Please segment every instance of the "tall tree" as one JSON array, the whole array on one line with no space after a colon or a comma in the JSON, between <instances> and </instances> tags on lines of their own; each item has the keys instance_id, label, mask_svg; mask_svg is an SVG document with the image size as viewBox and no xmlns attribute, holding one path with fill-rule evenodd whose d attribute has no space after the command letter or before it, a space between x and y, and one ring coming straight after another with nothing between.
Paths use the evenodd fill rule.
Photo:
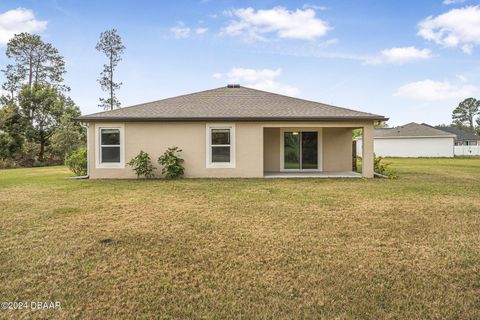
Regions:
<instances>
[{"instance_id":1,"label":"tall tree","mask_svg":"<svg viewBox=\"0 0 480 320\"><path fill-rule=\"evenodd\" d=\"M70 90L67 86L63 85L63 77L65 73L65 63L63 58L55 47L49 43L43 42L40 36L27 33L21 33L15 35L7 44L6 54L8 58L13 59L16 64L10 65L3 71L8 81L4 85L8 91L12 91L19 90L23 84L27 84L30 90L35 83L47 84L47 83L56 88L62 90Z\"/></svg>"},{"instance_id":2,"label":"tall tree","mask_svg":"<svg viewBox=\"0 0 480 320\"><path fill-rule=\"evenodd\" d=\"M118 34L116 28L111 30L108 30L101 33L99 41L96 46L97 50L104 53L107 56L108 62L104 67L100 77L98 80L101 86L102 90L109 93L109 98L99 98L100 102L99 106L107 110L112 110L115 108L119 108L121 104L114 92L119 89L122 84L121 82L114 82L114 72L119 62L122 60L121 55L124 51L125 47L122 42L121 38Z\"/></svg>"},{"instance_id":3,"label":"tall tree","mask_svg":"<svg viewBox=\"0 0 480 320\"><path fill-rule=\"evenodd\" d=\"M479 116L480 108L480 100L473 98L468 98L463 101L459 103L459 105L453 110L452 115L453 124L460 128L466 129L472 132L476 131L475 130L475 117Z\"/></svg>"},{"instance_id":4,"label":"tall tree","mask_svg":"<svg viewBox=\"0 0 480 320\"><path fill-rule=\"evenodd\" d=\"M35 82L30 89L27 84L23 87L18 96L18 101L22 114L27 120L27 126L25 131L26 139L39 144L39 148L38 161L45 161L45 148L51 144L51 138L62 118L65 114L69 114L73 117L78 116L80 112L71 99L66 97L58 91L58 89L48 84L44 85Z\"/></svg>"},{"instance_id":5,"label":"tall tree","mask_svg":"<svg viewBox=\"0 0 480 320\"><path fill-rule=\"evenodd\" d=\"M21 151L24 139L23 134L24 134L25 124L16 105L12 101L1 99L2 108L0 106L0 159L12 159L17 158Z\"/></svg>"}]
</instances>

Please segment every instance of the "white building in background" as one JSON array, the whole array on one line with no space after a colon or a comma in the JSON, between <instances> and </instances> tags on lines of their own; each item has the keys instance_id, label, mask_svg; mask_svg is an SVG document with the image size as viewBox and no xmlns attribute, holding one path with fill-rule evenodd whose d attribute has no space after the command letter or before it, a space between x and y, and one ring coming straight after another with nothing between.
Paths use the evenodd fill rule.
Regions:
<instances>
[{"instance_id":1,"label":"white building in background","mask_svg":"<svg viewBox=\"0 0 480 320\"><path fill-rule=\"evenodd\" d=\"M454 151L454 156L480 156L480 136L474 133L451 126L437 126L436 128L443 131L456 135Z\"/></svg>"},{"instance_id":2,"label":"white building in background","mask_svg":"<svg viewBox=\"0 0 480 320\"><path fill-rule=\"evenodd\" d=\"M379 128L374 130L374 151L376 156L389 157L454 157L454 143L456 135L432 127L427 125L419 124L413 122L405 125L392 128ZM357 155L361 156L362 144L362 140L360 137L357 141Z\"/></svg>"}]
</instances>

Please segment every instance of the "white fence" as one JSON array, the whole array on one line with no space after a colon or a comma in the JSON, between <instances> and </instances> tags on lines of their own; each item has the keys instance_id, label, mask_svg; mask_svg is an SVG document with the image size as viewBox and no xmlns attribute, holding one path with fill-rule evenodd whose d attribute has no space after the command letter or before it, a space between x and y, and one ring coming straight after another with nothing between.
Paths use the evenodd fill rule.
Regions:
<instances>
[{"instance_id":1,"label":"white fence","mask_svg":"<svg viewBox=\"0 0 480 320\"><path fill-rule=\"evenodd\" d=\"M455 146L454 148L454 152L455 156L480 156L480 146L476 145L478 146Z\"/></svg>"}]
</instances>

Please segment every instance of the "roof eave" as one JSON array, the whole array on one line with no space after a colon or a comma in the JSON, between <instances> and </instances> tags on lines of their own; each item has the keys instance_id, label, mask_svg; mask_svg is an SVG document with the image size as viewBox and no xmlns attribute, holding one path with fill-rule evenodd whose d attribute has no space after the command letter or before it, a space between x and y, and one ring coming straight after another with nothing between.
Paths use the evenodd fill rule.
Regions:
<instances>
[{"instance_id":1,"label":"roof eave","mask_svg":"<svg viewBox=\"0 0 480 320\"><path fill-rule=\"evenodd\" d=\"M376 116L356 116L334 117L110 117L96 117L82 116L74 119L81 122L94 122L98 121L105 122L116 122L123 121L134 122L157 121L179 122L184 121L192 122L197 121L350 121L354 120L359 121L388 121L389 118L374 115Z\"/></svg>"}]
</instances>

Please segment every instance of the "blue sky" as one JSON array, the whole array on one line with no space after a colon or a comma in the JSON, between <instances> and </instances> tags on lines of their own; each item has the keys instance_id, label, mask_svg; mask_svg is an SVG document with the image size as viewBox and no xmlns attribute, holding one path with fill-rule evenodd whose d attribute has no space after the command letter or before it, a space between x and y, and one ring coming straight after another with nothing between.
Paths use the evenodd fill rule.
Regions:
<instances>
[{"instance_id":1,"label":"blue sky","mask_svg":"<svg viewBox=\"0 0 480 320\"><path fill-rule=\"evenodd\" d=\"M480 1L466 0L396 1L392 0L362 1L220 1L211 0L183 1L7 1L0 1L0 50L4 50L6 41L14 32L27 31L37 33L57 47L66 60L66 82L72 89L70 94L84 114L102 111L97 105L99 96L104 96L97 81L105 59L95 48L100 32L115 27L122 36L126 49L116 77L124 83L118 95L124 106L222 86L232 82L243 85L384 115L390 118L391 126L410 122L447 123L451 122L451 110L464 98L477 95L480 84L479 67L480 21ZM2 67L9 61L1 54L0 63Z\"/></svg>"}]
</instances>

